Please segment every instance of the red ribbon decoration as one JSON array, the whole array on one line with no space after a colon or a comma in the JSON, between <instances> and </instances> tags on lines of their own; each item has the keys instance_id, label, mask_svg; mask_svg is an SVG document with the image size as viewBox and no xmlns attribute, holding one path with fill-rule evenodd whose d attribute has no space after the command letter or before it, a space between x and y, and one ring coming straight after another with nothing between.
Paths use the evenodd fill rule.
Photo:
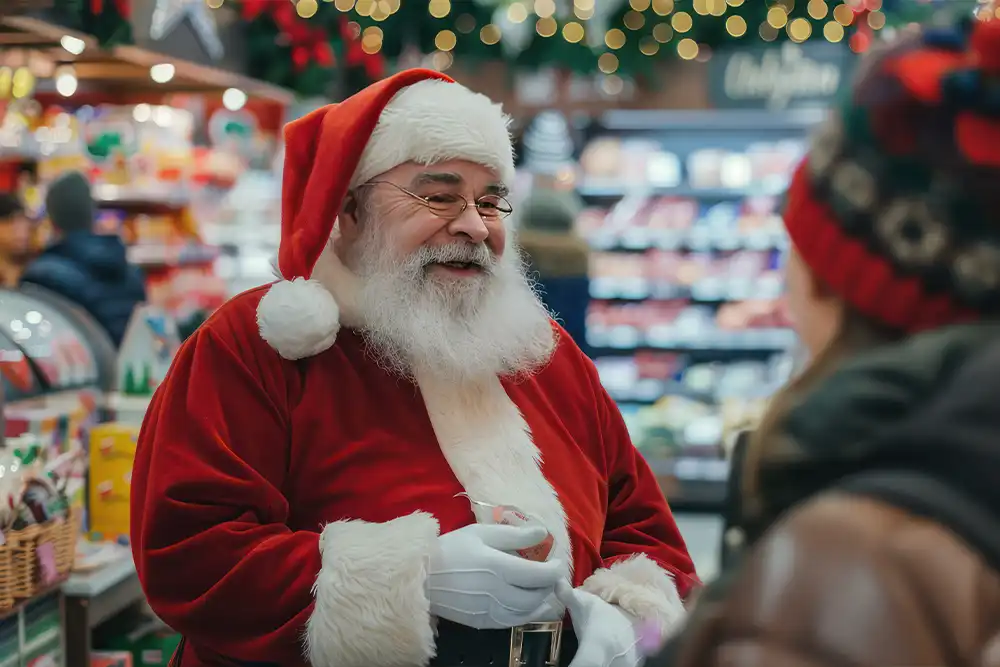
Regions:
<instances>
[{"instance_id":1,"label":"red ribbon decoration","mask_svg":"<svg viewBox=\"0 0 1000 667\"><path fill-rule=\"evenodd\" d=\"M131 18L131 4L130 0L114 0L116 9L121 17L127 20ZM100 15L104 10L104 0L90 0L90 10L93 15Z\"/></svg>"}]
</instances>

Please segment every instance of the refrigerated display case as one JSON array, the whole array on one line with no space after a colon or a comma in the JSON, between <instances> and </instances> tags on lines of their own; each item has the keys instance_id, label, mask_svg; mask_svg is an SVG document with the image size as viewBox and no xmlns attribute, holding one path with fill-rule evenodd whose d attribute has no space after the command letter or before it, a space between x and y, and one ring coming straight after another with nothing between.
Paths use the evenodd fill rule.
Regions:
<instances>
[{"instance_id":1,"label":"refrigerated display case","mask_svg":"<svg viewBox=\"0 0 1000 667\"><path fill-rule=\"evenodd\" d=\"M18 290L0 290L0 371L5 399L3 409L5 438L33 435L47 468L69 479L67 491L72 501L82 507L85 484L85 466L81 464L87 432L91 425L102 420L105 393L113 390L116 380L115 349L107 335L86 312L57 295L38 287L31 287Z\"/></svg>"},{"instance_id":2,"label":"refrigerated display case","mask_svg":"<svg viewBox=\"0 0 1000 667\"><path fill-rule=\"evenodd\" d=\"M38 446L47 471L57 473L67 481L66 490L71 502L85 511L86 472L83 445L91 425L104 419L104 396L117 388L116 350L105 332L84 310L61 297L42 288L27 286L19 290L0 290L0 387L2 391L2 434L7 439L27 438ZM62 621L64 596L57 588L0 613L0 667L27 664L65 664L66 631Z\"/></svg>"}]
</instances>

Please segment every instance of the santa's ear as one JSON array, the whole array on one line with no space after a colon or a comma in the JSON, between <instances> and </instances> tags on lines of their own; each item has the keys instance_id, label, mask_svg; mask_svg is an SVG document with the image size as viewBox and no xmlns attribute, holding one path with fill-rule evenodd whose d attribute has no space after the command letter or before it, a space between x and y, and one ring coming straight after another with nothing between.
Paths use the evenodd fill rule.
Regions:
<instances>
[{"instance_id":1,"label":"santa's ear","mask_svg":"<svg viewBox=\"0 0 1000 667\"><path fill-rule=\"evenodd\" d=\"M355 193L351 192L345 198L337 223L339 234L348 243L354 240L358 235L360 230L358 213L360 207L358 199Z\"/></svg>"}]
</instances>

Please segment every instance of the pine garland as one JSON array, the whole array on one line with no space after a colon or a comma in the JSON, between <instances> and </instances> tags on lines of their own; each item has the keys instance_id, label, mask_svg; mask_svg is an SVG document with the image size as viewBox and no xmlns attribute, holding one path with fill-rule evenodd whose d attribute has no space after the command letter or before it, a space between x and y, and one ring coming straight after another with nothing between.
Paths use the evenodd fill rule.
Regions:
<instances>
[{"instance_id":1,"label":"pine garland","mask_svg":"<svg viewBox=\"0 0 1000 667\"><path fill-rule=\"evenodd\" d=\"M249 75L288 88L306 97L336 94L341 96L350 94L385 75L385 59L380 53L364 53L356 26L352 26L346 15L327 2L318 3L316 14L305 19L296 13L294 3L271 0L233 0L241 13L246 32Z\"/></svg>"},{"instance_id":2,"label":"pine garland","mask_svg":"<svg viewBox=\"0 0 1000 667\"><path fill-rule=\"evenodd\" d=\"M54 0L53 7L58 14L66 18L69 28L94 36L102 46L110 47L133 42L131 23L131 7L130 0Z\"/></svg>"}]
</instances>

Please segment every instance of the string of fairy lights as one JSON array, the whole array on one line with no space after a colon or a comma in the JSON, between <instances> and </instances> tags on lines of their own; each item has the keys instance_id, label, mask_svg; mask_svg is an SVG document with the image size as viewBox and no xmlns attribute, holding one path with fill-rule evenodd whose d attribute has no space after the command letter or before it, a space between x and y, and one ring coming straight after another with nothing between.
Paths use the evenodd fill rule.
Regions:
<instances>
[{"instance_id":1,"label":"string of fairy lights","mask_svg":"<svg viewBox=\"0 0 1000 667\"><path fill-rule=\"evenodd\" d=\"M854 52L865 52L888 23L882 0L626 0L538 0L499 0L500 21L495 12L492 21L479 25L468 9L473 0L419 0L431 18L445 21L434 37L435 55L449 59L462 37L478 34L479 41L492 47L505 39L505 31L532 32L542 39L561 39L570 44L586 43L594 47L599 69L606 74L617 73L624 48L634 46L643 56L654 57L672 49L683 60L707 60L712 49L698 40L705 27L724 28L726 38L735 40L756 39L771 43L782 37L799 44L816 38L832 44L846 41ZM402 0L290 0L300 18L309 19L316 15L322 5L331 5L343 13L353 13L357 30L365 53L380 53L385 35L381 24L396 15L402 7ZM977 16L984 19L999 14L995 0L978 0ZM616 5L620 23L612 26L606 15L608 6ZM206 0L212 8L221 6L226 0ZM935 0L903 0L927 4Z\"/></svg>"}]
</instances>

